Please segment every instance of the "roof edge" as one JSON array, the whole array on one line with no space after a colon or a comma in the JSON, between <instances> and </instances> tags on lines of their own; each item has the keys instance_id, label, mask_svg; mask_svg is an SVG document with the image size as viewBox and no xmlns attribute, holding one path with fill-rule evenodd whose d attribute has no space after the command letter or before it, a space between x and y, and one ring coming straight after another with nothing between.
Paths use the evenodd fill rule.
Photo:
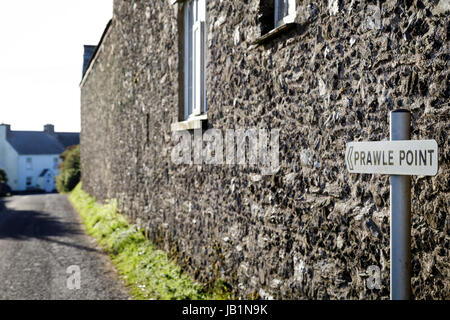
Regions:
<instances>
[{"instance_id":1,"label":"roof edge","mask_svg":"<svg viewBox=\"0 0 450 320\"><path fill-rule=\"evenodd\" d=\"M109 34L110 32L113 19L110 19L108 23L96 48L86 68L86 70L83 76L79 86L80 88L83 87L94 64L98 57L99 52L104 40Z\"/></svg>"}]
</instances>

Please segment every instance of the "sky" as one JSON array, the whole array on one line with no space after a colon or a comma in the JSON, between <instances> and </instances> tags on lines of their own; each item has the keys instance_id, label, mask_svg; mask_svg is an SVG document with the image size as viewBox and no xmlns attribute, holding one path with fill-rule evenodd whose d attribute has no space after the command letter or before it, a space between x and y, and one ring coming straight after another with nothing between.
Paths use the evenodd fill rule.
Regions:
<instances>
[{"instance_id":1,"label":"sky","mask_svg":"<svg viewBox=\"0 0 450 320\"><path fill-rule=\"evenodd\" d=\"M11 130L27 130L42 131L45 124L54 124L56 132L80 132L80 90L79 85L81 81L83 58L83 45L97 45L105 28L113 13L113 0L16 0L12 1L0 0L0 123L11 124Z\"/></svg>"}]
</instances>

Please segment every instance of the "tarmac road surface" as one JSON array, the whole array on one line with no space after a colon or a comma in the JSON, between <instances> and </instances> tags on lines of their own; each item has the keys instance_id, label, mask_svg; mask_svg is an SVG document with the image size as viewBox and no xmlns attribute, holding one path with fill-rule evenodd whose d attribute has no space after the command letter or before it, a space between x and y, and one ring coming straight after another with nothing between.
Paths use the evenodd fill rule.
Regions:
<instances>
[{"instance_id":1,"label":"tarmac road surface","mask_svg":"<svg viewBox=\"0 0 450 320\"><path fill-rule=\"evenodd\" d=\"M55 194L41 194L37 195L24 195L0 198L0 299L41 300L92 300L131 299L123 283L118 277L112 263L107 255L103 253L93 238L87 235L79 217L65 195Z\"/></svg>"}]
</instances>

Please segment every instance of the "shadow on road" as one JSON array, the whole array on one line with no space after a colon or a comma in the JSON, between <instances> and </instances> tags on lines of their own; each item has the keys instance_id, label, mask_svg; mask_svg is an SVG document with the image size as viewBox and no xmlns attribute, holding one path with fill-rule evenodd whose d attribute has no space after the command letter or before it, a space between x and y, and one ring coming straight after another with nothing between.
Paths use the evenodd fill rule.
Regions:
<instances>
[{"instance_id":1,"label":"shadow on road","mask_svg":"<svg viewBox=\"0 0 450 320\"><path fill-rule=\"evenodd\" d=\"M44 212L25 210L15 210L7 207L8 198L0 198L0 240L5 239L23 241L35 239L40 240L47 241L77 248L82 250L93 251L99 250L54 238L69 238L78 235L85 234L78 222L69 222L63 221L59 218Z\"/></svg>"},{"instance_id":2,"label":"shadow on road","mask_svg":"<svg viewBox=\"0 0 450 320\"><path fill-rule=\"evenodd\" d=\"M55 190L54 190L51 192L46 192L45 190L39 189L29 189L31 190L21 191L13 191L12 190L11 195L41 195L52 194L56 194L59 193Z\"/></svg>"}]
</instances>

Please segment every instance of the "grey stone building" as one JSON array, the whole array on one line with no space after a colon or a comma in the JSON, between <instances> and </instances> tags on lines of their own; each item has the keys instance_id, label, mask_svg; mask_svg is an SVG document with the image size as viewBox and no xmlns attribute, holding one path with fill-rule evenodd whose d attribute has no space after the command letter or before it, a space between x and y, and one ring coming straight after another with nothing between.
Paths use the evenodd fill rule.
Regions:
<instances>
[{"instance_id":1,"label":"grey stone building","mask_svg":"<svg viewBox=\"0 0 450 320\"><path fill-rule=\"evenodd\" d=\"M117 198L121 210L198 281L211 284L220 277L228 283L236 295L242 298L389 299L389 177L384 175L348 174L344 160L345 144L350 141L389 140L389 112L398 107L412 111L412 139L434 139L438 142L440 169L435 177L412 177L412 292L415 299L450 299L449 130L449 2L444 0L328 1L290 0L185 0L131 1L115 0L113 17L81 82L81 155L83 188L99 199ZM182 132L202 132L212 128L224 131L242 128L278 130L278 166L272 174L262 174L258 166L233 164L173 163L172 156L177 143L173 136ZM368 289L369 266L380 268L381 288Z\"/></svg>"}]
</instances>

